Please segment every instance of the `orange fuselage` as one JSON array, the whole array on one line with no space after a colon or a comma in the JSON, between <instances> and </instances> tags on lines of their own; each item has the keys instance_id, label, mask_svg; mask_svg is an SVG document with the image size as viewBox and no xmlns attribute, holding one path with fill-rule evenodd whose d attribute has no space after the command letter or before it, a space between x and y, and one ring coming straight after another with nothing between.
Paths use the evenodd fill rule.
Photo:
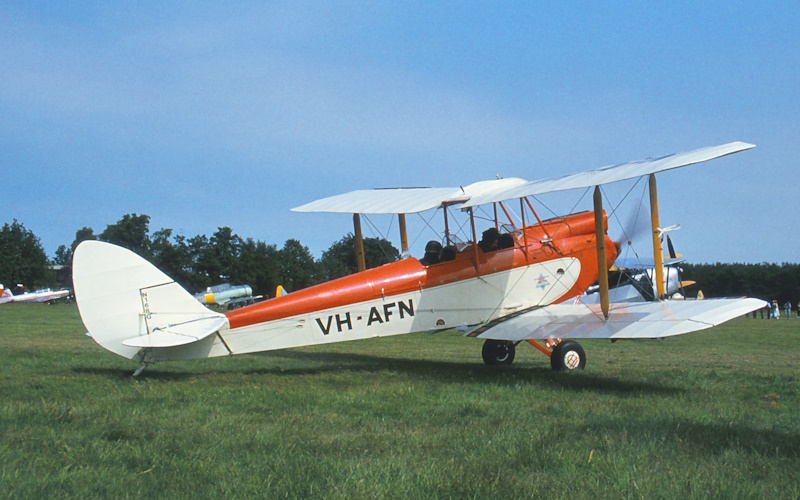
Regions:
<instances>
[{"instance_id":1,"label":"orange fuselage","mask_svg":"<svg viewBox=\"0 0 800 500\"><path fill-rule=\"evenodd\" d=\"M541 224L529 226L516 236L514 247L485 253L470 244L459 252L453 260L425 267L416 258L408 258L271 299L226 313L232 329L314 312L417 291L422 292L440 286L566 257L578 259L581 265L580 277L568 291L552 302L562 302L585 291L598 278L598 264L593 211L546 220ZM618 255L615 246L606 234L606 267L610 267Z\"/></svg>"}]
</instances>

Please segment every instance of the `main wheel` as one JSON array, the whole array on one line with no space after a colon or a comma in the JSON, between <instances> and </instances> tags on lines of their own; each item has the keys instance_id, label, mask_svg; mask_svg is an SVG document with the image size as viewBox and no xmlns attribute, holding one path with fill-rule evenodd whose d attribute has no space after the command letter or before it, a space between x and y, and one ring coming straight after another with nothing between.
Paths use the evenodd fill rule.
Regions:
<instances>
[{"instance_id":1,"label":"main wheel","mask_svg":"<svg viewBox=\"0 0 800 500\"><path fill-rule=\"evenodd\" d=\"M556 371L565 370L569 371L574 370L582 370L585 368L586 360L585 352L581 345L573 341L565 341L558 344L553 350L551 354L551 368Z\"/></svg>"},{"instance_id":2,"label":"main wheel","mask_svg":"<svg viewBox=\"0 0 800 500\"><path fill-rule=\"evenodd\" d=\"M487 339L484 344L482 350L482 356L486 365L500 365L502 364L509 365L513 362L515 355L515 346L512 342Z\"/></svg>"}]
</instances>

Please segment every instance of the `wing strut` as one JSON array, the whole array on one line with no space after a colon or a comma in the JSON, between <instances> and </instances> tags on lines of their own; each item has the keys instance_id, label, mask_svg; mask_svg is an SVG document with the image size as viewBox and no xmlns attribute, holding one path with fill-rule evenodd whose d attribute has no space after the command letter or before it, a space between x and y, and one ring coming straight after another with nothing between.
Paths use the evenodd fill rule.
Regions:
<instances>
[{"instance_id":1,"label":"wing strut","mask_svg":"<svg viewBox=\"0 0 800 500\"><path fill-rule=\"evenodd\" d=\"M406 220L405 213L398 213L398 220L401 239L401 255L406 258L409 254L408 239L407 235Z\"/></svg>"},{"instance_id":2,"label":"wing strut","mask_svg":"<svg viewBox=\"0 0 800 500\"><path fill-rule=\"evenodd\" d=\"M663 267L662 247L660 238L657 193L657 188L655 174L649 174L649 191L651 215L651 223L653 234L653 240L654 262L655 267L654 278L656 282L656 286L657 294L659 299L663 298L664 292Z\"/></svg>"},{"instance_id":3,"label":"wing strut","mask_svg":"<svg viewBox=\"0 0 800 500\"><path fill-rule=\"evenodd\" d=\"M479 262L478 241L475 227L474 216L474 212L472 206L467 209L469 214L472 234L473 244L473 251L474 265L478 276L480 276Z\"/></svg>"},{"instance_id":4,"label":"wing strut","mask_svg":"<svg viewBox=\"0 0 800 500\"><path fill-rule=\"evenodd\" d=\"M602 194L599 186L595 186L594 195L594 207L596 238L596 244L598 263L598 275L601 309L605 318L608 319L609 315L609 294L608 271L605 244L605 230L603 217Z\"/></svg>"},{"instance_id":5,"label":"wing strut","mask_svg":"<svg viewBox=\"0 0 800 500\"><path fill-rule=\"evenodd\" d=\"M360 217L360 213L354 213L353 217L354 227L354 234L358 272L366 270L363 244L363 240Z\"/></svg>"},{"instance_id":6,"label":"wing strut","mask_svg":"<svg viewBox=\"0 0 800 500\"><path fill-rule=\"evenodd\" d=\"M526 260L528 260L528 248L527 233L525 219L525 213L524 202L522 198L520 198L521 223L523 238L523 250Z\"/></svg>"},{"instance_id":7,"label":"wing strut","mask_svg":"<svg viewBox=\"0 0 800 500\"><path fill-rule=\"evenodd\" d=\"M508 219L510 224L516 229L516 224L515 224L513 219L506 208L504 203L502 202L498 202L501 208L505 214Z\"/></svg>"},{"instance_id":8,"label":"wing strut","mask_svg":"<svg viewBox=\"0 0 800 500\"><path fill-rule=\"evenodd\" d=\"M542 221L538 215L529 199L525 196L525 200L528 206L532 212L536 219L543 232L548 240L552 240L552 238L546 229Z\"/></svg>"}]
</instances>

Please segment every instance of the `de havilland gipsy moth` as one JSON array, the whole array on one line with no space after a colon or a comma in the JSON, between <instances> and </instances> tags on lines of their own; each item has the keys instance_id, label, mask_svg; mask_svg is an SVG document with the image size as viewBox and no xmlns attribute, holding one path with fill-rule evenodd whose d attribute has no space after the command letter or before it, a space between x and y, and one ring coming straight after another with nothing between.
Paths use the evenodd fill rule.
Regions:
<instances>
[{"instance_id":1,"label":"de havilland gipsy moth","mask_svg":"<svg viewBox=\"0 0 800 500\"><path fill-rule=\"evenodd\" d=\"M665 295L655 174L754 148L752 144L734 142L687 152L600 168L595 170L536 181L511 178L484 181L456 188L408 188L361 190L322 199L292 209L296 212L332 212L352 214L360 272L223 313L208 309L171 278L132 251L107 243L86 240L75 249L73 265L74 292L82 320L92 338L107 350L140 363L137 374L149 364L162 361L223 356L420 332L434 332L458 328L467 336L483 339L482 356L486 364L511 364L518 344L527 342L549 357L553 370L583 369L587 355L575 339L656 339L705 329L763 307L764 301L751 298L669 300ZM656 294L651 301L615 303L609 301L608 271L621 249L607 234L608 224L600 185L644 177L649 185ZM364 214L392 214L398 217L403 258L379 267L364 270L360 218ZM594 188L593 210L541 220L529 198L545 193ZM439 209L444 217L444 235L426 245L426 255L419 259L408 255L406 215ZM450 229L448 214L458 210L466 219L461 238ZM475 212L479 207L494 217L488 230L477 233ZM599 297L594 303L581 303L580 296L597 282Z\"/></svg>"}]
</instances>

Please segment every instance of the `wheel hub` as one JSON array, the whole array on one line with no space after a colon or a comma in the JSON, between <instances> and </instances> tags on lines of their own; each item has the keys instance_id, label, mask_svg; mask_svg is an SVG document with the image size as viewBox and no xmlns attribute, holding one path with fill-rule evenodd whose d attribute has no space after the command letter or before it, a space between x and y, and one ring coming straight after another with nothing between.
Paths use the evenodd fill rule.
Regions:
<instances>
[{"instance_id":1,"label":"wheel hub","mask_svg":"<svg viewBox=\"0 0 800 500\"><path fill-rule=\"evenodd\" d=\"M580 364L580 355L574 351L570 351L565 354L564 359L564 363L567 368L571 370L577 368Z\"/></svg>"}]
</instances>

